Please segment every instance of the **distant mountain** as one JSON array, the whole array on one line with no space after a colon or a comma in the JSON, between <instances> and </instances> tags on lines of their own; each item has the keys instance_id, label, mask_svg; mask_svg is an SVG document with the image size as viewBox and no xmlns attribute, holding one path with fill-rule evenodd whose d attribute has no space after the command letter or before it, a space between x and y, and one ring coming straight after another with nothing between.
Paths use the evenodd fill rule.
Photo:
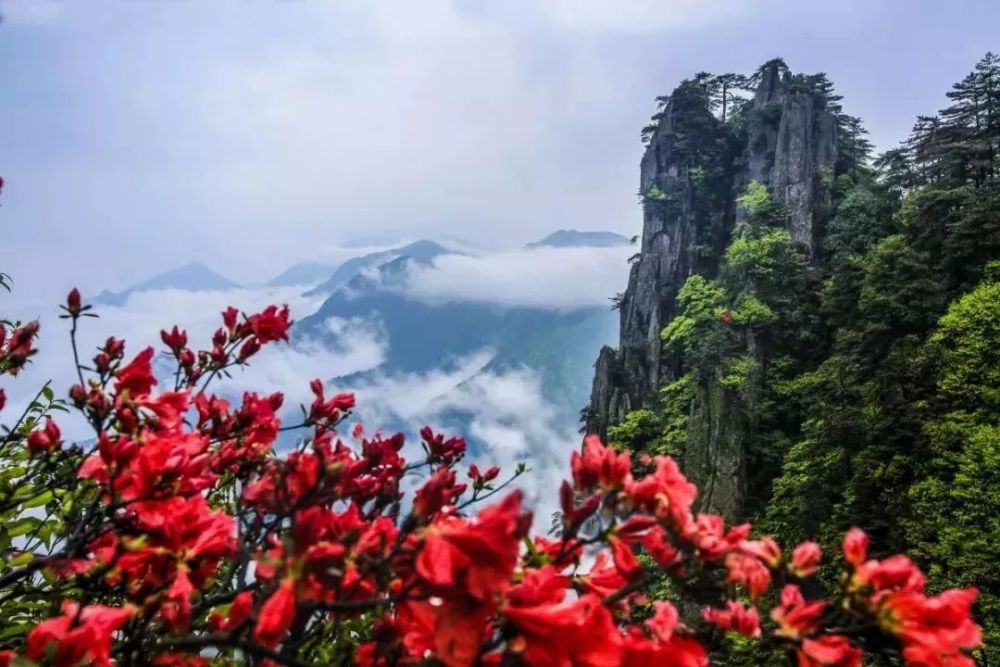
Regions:
<instances>
[{"instance_id":1,"label":"distant mountain","mask_svg":"<svg viewBox=\"0 0 1000 667\"><path fill-rule=\"evenodd\" d=\"M328 279L337 268L335 264L308 262L293 265L277 276L268 281L266 285L275 287L301 285L314 285Z\"/></svg>"},{"instance_id":2,"label":"distant mountain","mask_svg":"<svg viewBox=\"0 0 1000 667\"><path fill-rule=\"evenodd\" d=\"M328 295L345 286L354 278L366 270L379 266L399 257L408 257L425 264L440 255L454 253L438 243L427 240L420 240L402 247L368 254L350 259L341 264L326 281L305 293L307 296Z\"/></svg>"},{"instance_id":3,"label":"distant mountain","mask_svg":"<svg viewBox=\"0 0 1000 667\"><path fill-rule=\"evenodd\" d=\"M548 247L611 247L625 245L631 243L627 237L612 232L600 231L559 230L542 239L526 245L527 248Z\"/></svg>"},{"instance_id":4,"label":"distant mountain","mask_svg":"<svg viewBox=\"0 0 1000 667\"><path fill-rule=\"evenodd\" d=\"M122 306L131 294L139 292L172 289L191 291L204 291L225 290L240 287L236 284L199 262L192 262L154 276L144 281L131 286L120 292L111 292L106 289L95 298L95 302L110 305Z\"/></svg>"},{"instance_id":5,"label":"distant mountain","mask_svg":"<svg viewBox=\"0 0 1000 667\"><path fill-rule=\"evenodd\" d=\"M363 384L375 376L402 373L419 373L448 368L459 359L489 349L494 355L480 372L503 372L527 367L539 372L545 397L569 423L574 423L579 410L588 400L593 355L604 345L615 340L616 314L606 307L586 307L568 311L526 307L511 307L479 302L428 303L409 296L405 290L409 270L413 265L429 262L403 256L381 265L376 272L360 274L330 296L315 313L296 322L295 337L324 340L332 346L338 342L325 323L331 317L346 319L373 319L387 339L387 358L379 368L339 379L343 385Z\"/></svg>"}]
</instances>

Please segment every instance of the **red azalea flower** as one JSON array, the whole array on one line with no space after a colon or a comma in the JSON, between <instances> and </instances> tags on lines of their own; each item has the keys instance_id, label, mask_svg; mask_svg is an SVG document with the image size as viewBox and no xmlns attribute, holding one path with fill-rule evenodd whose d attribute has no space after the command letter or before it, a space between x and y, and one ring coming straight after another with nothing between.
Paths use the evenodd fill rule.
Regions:
<instances>
[{"instance_id":1,"label":"red azalea flower","mask_svg":"<svg viewBox=\"0 0 1000 667\"><path fill-rule=\"evenodd\" d=\"M423 548L417 558L415 571L436 590L445 590L460 586L462 590L478 600L489 601L493 594L505 591L517 562L520 541L526 533L528 516L521 509L522 495L518 490L508 495L501 503L485 508L474 521L453 517L436 522L429 527Z\"/></svg>"},{"instance_id":2,"label":"red azalea flower","mask_svg":"<svg viewBox=\"0 0 1000 667\"><path fill-rule=\"evenodd\" d=\"M603 499L603 494L597 492L577 506L574 501L574 494L573 487L565 479L560 488L560 501L563 522L568 534L575 534L579 527L598 510Z\"/></svg>"},{"instance_id":3,"label":"red azalea flower","mask_svg":"<svg viewBox=\"0 0 1000 667\"><path fill-rule=\"evenodd\" d=\"M788 584L782 590L780 598L780 604L771 610L771 617L780 626L775 634L785 637L798 638L814 632L817 628L825 608L825 602L821 600L807 602L804 598L799 587L793 584Z\"/></svg>"},{"instance_id":4,"label":"red azalea flower","mask_svg":"<svg viewBox=\"0 0 1000 667\"><path fill-rule=\"evenodd\" d=\"M839 635L828 635L815 639L805 639L797 652L798 663L799 667L861 667L862 650L852 645L846 637Z\"/></svg>"},{"instance_id":5,"label":"red azalea flower","mask_svg":"<svg viewBox=\"0 0 1000 667\"><path fill-rule=\"evenodd\" d=\"M278 340L288 341L288 331L291 325L289 309L287 305L279 309L272 304L259 313L252 315L248 318L249 325L255 337L263 344Z\"/></svg>"},{"instance_id":6,"label":"red azalea flower","mask_svg":"<svg viewBox=\"0 0 1000 667\"><path fill-rule=\"evenodd\" d=\"M223 322L226 330L231 334L235 332L237 324L239 312L235 307L230 306L224 311L222 313Z\"/></svg>"},{"instance_id":7,"label":"red azalea flower","mask_svg":"<svg viewBox=\"0 0 1000 667\"><path fill-rule=\"evenodd\" d=\"M324 395L323 381L315 379L310 382L310 387L315 397L307 420L310 423L335 423L340 417L342 413L352 409L355 405L355 398L353 393L339 393L327 400Z\"/></svg>"},{"instance_id":8,"label":"red azalea flower","mask_svg":"<svg viewBox=\"0 0 1000 667\"><path fill-rule=\"evenodd\" d=\"M971 609L979 592L974 588L947 590L938 596L928 597L918 591L904 591L890 594L879 604L878 613L881 626L901 639L906 647L913 649L912 653L926 658L930 654L938 655L943 665L952 657L961 657L961 650L976 648L982 642L981 629L971 618Z\"/></svg>"},{"instance_id":9,"label":"red azalea flower","mask_svg":"<svg viewBox=\"0 0 1000 667\"><path fill-rule=\"evenodd\" d=\"M295 581L287 577L278 588L264 603L261 607L256 625L254 629L254 638L262 645L269 648L274 648L282 641L294 621L296 604L295 593Z\"/></svg>"},{"instance_id":10,"label":"red azalea flower","mask_svg":"<svg viewBox=\"0 0 1000 667\"><path fill-rule=\"evenodd\" d=\"M585 575L579 577L579 582L585 591L596 595L602 598L615 594L628 583L626 579L615 565L613 559L606 550L601 550L596 556L589 572Z\"/></svg>"},{"instance_id":11,"label":"red azalea flower","mask_svg":"<svg viewBox=\"0 0 1000 667\"><path fill-rule=\"evenodd\" d=\"M40 430L33 431L28 435L26 444L29 451L32 456L57 450L61 448L62 443L60 430L51 417L46 417L44 427Z\"/></svg>"},{"instance_id":12,"label":"red azalea flower","mask_svg":"<svg viewBox=\"0 0 1000 667\"><path fill-rule=\"evenodd\" d=\"M822 558L822 554L820 546L816 542L807 541L798 545L793 552L791 561L789 565L789 569L792 574L799 578L806 578L813 575L818 569Z\"/></svg>"},{"instance_id":13,"label":"red azalea flower","mask_svg":"<svg viewBox=\"0 0 1000 667\"><path fill-rule=\"evenodd\" d=\"M519 655L526 665L533 667L547 667L551 665L572 665L582 667L620 667L624 653L624 641L610 613L594 594L587 594L574 601L528 607L506 607L502 613L517 629L519 636L510 641L510 650Z\"/></svg>"},{"instance_id":14,"label":"red azalea flower","mask_svg":"<svg viewBox=\"0 0 1000 667\"><path fill-rule=\"evenodd\" d=\"M151 363L154 353L153 347L148 347L141 352L128 364L120 368L116 373L115 392L120 398L126 396L132 399L140 398L149 394L156 383L156 379L152 371Z\"/></svg>"},{"instance_id":15,"label":"red azalea flower","mask_svg":"<svg viewBox=\"0 0 1000 667\"><path fill-rule=\"evenodd\" d=\"M240 348L237 355L237 360L242 363L259 352L262 346L260 338L249 338ZM224 354L221 347L215 348L220 351L219 357L224 357ZM221 358L217 361L221 362Z\"/></svg>"},{"instance_id":16,"label":"red azalea flower","mask_svg":"<svg viewBox=\"0 0 1000 667\"><path fill-rule=\"evenodd\" d=\"M604 446L596 436L588 436L584 442L582 452L573 452L571 459L571 468L575 486L582 491L590 490L597 486L605 490L620 488L632 479L630 458L627 452L618 454L612 449Z\"/></svg>"},{"instance_id":17,"label":"red azalea flower","mask_svg":"<svg viewBox=\"0 0 1000 667\"><path fill-rule=\"evenodd\" d=\"M424 426L420 431L425 449L432 458L445 465L449 465L463 456L467 447L464 439L456 437L446 439L442 434L435 434L429 426Z\"/></svg>"},{"instance_id":18,"label":"red azalea flower","mask_svg":"<svg viewBox=\"0 0 1000 667\"><path fill-rule=\"evenodd\" d=\"M662 567L666 568L674 565L680 562L682 558L680 551L676 547L670 540L665 530L661 527L657 526L643 537L642 544L645 551L651 557Z\"/></svg>"},{"instance_id":19,"label":"red azalea flower","mask_svg":"<svg viewBox=\"0 0 1000 667\"><path fill-rule=\"evenodd\" d=\"M465 484L456 484L456 474L454 470L441 467L415 492L413 508L416 515L425 518L429 518L444 508L452 505L456 500L467 488Z\"/></svg>"},{"instance_id":20,"label":"red azalea flower","mask_svg":"<svg viewBox=\"0 0 1000 667\"><path fill-rule=\"evenodd\" d=\"M705 608L702 613L703 620L725 631L732 631L748 637L759 637L761 633L759 615L757 609L752 606L745 606L737 601L729 600L726 609L719 609Z\"/></svg>"},{"instance_id":21,"label":"red azalea flower","mask_svg":"<svg viewBox=\"0 0 1000 667\"><path fill-rule=\"evenodd\" d=\"M30 660L38 662L49 656L54 667L74 667L83 662L88 662L98 667L111 667L115 664L111 659L112 634L125 623L132 614L131 610L97 605L80 608L76 603L64 602L62 615L42 622L30 632L27 638L25 656Z\"/></svg>"},{"instance_id":22,"label":"red azalea flower","mask_svg":"<svg viewBox=\"0 0 1000 667\"><path fill-rule=\"evenodd\" d=\"M740 544L740 549L745 553L753 556L758 559L770 569L776 569L780 564L782 556L780 548L773 538L765 537L760 540L751 540L745 541Z\"/></svg>"},{"instance_id":23,"label":"red azalea flower","mask_svg":"<svg viewBox=\"0 0 1000 667\"><path fill-rule=\"evenodd\" d=\"M642 568L631 546L623 540L615 536L610 536L608 540L611 546L613 558L616 567L623 577L627 580L633 580L642 573Z\"/></svg>"},{"instance_id":24,"label":"red azalea flower","mask_svg":"<svg viewBox=\"0 0 1000 667\"><path fill-rule=\"evenodd\" d=\"M486 634L488 612L486 606L476 599L467 597L452 599L432 598L427 602L412 601L400 606L397 618L403 634L402 641L408 652L418 660L434 657L448 667L471 667L475 662Z\"/></svg>"},{"instance_id":25,"label":"red azalea flower","mask_svg":"<svg viewBox=\"0 0 1000 667\"><path fill-rule=\"evenodd\" d=\"M7 341L6 350L0 349L0 360L5 361L5 371L15 377L25 365L30 357L37 353L37 349L33 347L33 342L39 329L39 322L31 321L14 329ZM0 347L3 343L3 335L0 333ZM5 332L4 327L0 327L0 332Z\"/></svg>"},{"instance_id":26,"label":"red azalea flower","mask_svg":"<svg viewBox=\"0 0 1000 667\"><path fill-rule=\"evenodd\" d=\"M180 330L175 324L171 331L161 330L161 340L171 351L175 356L179 356L181 351L186 347L188 339L186 331Z\"/></svg>"},{"instance_id":27,"label":"red azalea flower","mask_svg":"<svg viewBox=\"0 0 1000 667\"><path fill-rule=\"evenodd\" d=\"M695 521L688 523L684 536L697 547L699 555L702 559L711 561L719 559L739 549L741 545L745 543L751 529L750 524L741 524L726 531L725 520L721 516L710 514L699 514ZM751 555L746 557L755 560Z\"/></svg>"},{"instance_id":28,"label":"red azalea flower","mask_svg":"<svg viewBox=\"0 0 1000 667\"><path fill-rule=\"evenodd\" d=\"M178 568L173 582L165 594L160 610L161 617L169 630L177 635L187 632L190 625L192 609L191 600L196 591L190 580L186 565Z\"/></svg>"},{"instance_id":29,"label":"red azalea flower","mask_svg":"<svg viewBox=\"0 0 1000 667\"><path fill-rule=\"evenodd\" d=\"M877 592L884 591L923 591L925 583L925 577L913 561L906 556L896 555L881 561L875 560L870 560L857 567L851 578L850 582L852 590L865 590L870 588Z\"/></svg>"},{"instance_id":30,"label":"red azalea flower","mask_svg":"<svg viewBox=\"0 0 1000 667\"><path fill-rule=\"evenodd\" d=\"M864 563L867 557L868 545L869 541L867 536L860 528L851 528L845 535L843 542L843 550L846 561L853 566L857 567Z\"/></svg>"},{"instance_id":31,"label":"red azalea flower","mask_svg":"<svg viewBox=\"0 0 1000 667\"><path fill-rule=\"evenodd\" d=\"M678 465L672 458L663 456L654 457L655 468L653 472L638 480L633 481L630 475L625 478L625 494L640 509L651 513L658 518L671 520L676 531L683 534L689 531L693 522L691 509L697 494L697 488L682 474Z\"/></svg>"},{"instance_id":32,"label":"red azalea flower","mask_svg":"<svg viewBox=\"0 0 1000 667\"><path fill-rule=\"evenodd\" d=\"M767 590L771 582L771 573L757 558L736 552L728 554L725 562L728 572L726 582L739 584L743 586L752 598L758 597Z\"/></svg>"}]
</instances>

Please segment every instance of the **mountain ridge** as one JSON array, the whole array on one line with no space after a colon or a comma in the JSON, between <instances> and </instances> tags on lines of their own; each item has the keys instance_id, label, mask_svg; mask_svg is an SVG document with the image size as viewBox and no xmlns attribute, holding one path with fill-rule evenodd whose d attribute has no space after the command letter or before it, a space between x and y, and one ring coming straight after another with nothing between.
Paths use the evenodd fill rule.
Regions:
<instances>
[{"instance_id":1,"label":"mountain ridge","mask_svg":"<svg viewBox=\"0 0 1000 667\"><path fill-rule=\"evenodd\" d=\"M560 229L537 241L526 244L524 248L555 247L610 247L628 245L631 241L626 237L613 232L601 231L580 231L572 229Z\"/></svg>"},{"instance_id":2,"label":"mountain ridge","mask_svg":"<svg viewBox=\"0 0 1000 667\"><path fill-rule=\"evenodd\" d=\"M238 288L238 284L230 280L198 261L193 261L160 273L115 293L105 289L94 298L96 303L119 306L124 305L132 294L141 292L171 289L190 291L205 291L226 290Z\"/></svg>"}]
</instances>

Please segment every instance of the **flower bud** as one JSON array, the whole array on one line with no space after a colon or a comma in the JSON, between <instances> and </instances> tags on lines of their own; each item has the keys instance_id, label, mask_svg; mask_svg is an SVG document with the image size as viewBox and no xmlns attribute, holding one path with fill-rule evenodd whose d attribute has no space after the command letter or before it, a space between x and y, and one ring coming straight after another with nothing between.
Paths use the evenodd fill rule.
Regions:
<instances>
[{"instance_id":1,"label":"flower bud","mask_svg":"<svg viewBox=\"0 0 1000 667\"><path fill-rule=\"evenodd\" d=\"M68 294L66 308L71 317L75 318L78 317L82 309L82 302L81 295L78 289L74 287Z\"/></svg>"},{"instance_id":2,"label":"flower bud","mask_svg":"<svg viewBox=\"0 0 1000 667\"><path fill-rule=\"evenodd\" d=\"M816 542L807 541L798 545L793 552L789 567L791 572L796 576L800 578L809 577L817 571L822 557L820 546Z\"/></svg>"},{"instance_id":3,"label":"flower bud","mask_svg":"<svg viewBox=\"0 0 1000 667\"><path fill-rule=\"evenodd\" d=\"M76 407L81 408L87 403L87 392L84 386L80 384L74 384L69 391L69 396Z\"/></svg>"},{"instance_id":4,"label":"flower bud","mask_svg":"<svg viewBox=\"0 0 1000 667\"><path fill-rule=\"evenodd\" d=\"M27 447L32 456L42 453L54 451L60 449L62 444L61 439L61 433L58 427L50 417L47 417L43 429L31 432L27 439Z\"/></svg>"},{"instance_id":5,"label":"flower bud","mask_svg":"<svg viewBox=\"0 0 1000 667\"><path fill-rule=\"evenodd\" d=\"M259 351L261 347L260 343L255 337L247 340L239 350L238 361L242 363Z\"/></svg>"},{"instance_id":6,"label":"flower bud","mask_svg":"<svg viewBox=\"0 0 1000 667\"><path fill-rule=\"evenodd\" d=\"M843 543L843 551L846 561L853 566L857 567L864 563L867 558L868 544L869 540L864 531L856 527L850 529L845 535Z\"/></svg>"}]
</instances>

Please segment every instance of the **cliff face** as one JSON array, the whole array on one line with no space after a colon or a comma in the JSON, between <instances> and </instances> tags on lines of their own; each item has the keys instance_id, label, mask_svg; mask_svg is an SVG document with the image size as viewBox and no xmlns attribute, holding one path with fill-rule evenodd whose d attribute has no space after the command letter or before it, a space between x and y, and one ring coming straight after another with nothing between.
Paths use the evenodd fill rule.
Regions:
<instances>
[{"instance_id":1,"label":"cliff face","mask_svg":"<svg viewBox=\"0 0 1000 667\"><path fill-rule=\"evenodd\" d=\"M691 273L715 274L734 225L748 216L736 200L752 180L767 185L775 201L785 205L790 236L810 255L817 248L821 233L821 210L829 200L829 188L836 154L835 117L819 105L813 92L796 89L795 80L780 62L772 62L760 71L757 87L741 124L723 124L708 111L707 99L691 95L689 81L674 91L663 110L640 164L640 192L644 197L641 249L631 267L628 285L620 303L620 336L618 349L603 348L598 357L586 425L588 431L607 437L607 429L637 408L657 409L659 388L678 377L677 360L662 357L660 333L676 313L676 293ZM683 464L687 473L704 489L703 506L733 517L740 516L745 484L743 445L747 425L722 392L709 383L699 387L692 402Z\"/></svg>"}]
</instances>

